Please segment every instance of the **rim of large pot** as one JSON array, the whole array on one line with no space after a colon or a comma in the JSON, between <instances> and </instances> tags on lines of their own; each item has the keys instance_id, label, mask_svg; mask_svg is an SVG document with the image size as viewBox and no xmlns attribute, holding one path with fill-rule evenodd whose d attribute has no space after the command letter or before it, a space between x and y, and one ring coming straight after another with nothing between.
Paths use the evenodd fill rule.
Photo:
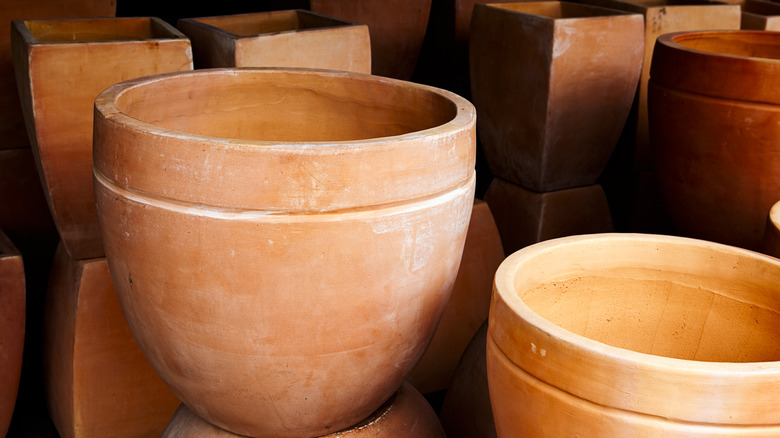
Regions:
<instances>
[{"instance_id":1,"label":"rim of large pot","mask_svg":"<svg viewBox=\"0 0 780 438\"><path fill-rule=\"evenodd\" d=\"M780 31L728 30L712 30L710 31L687 31L673 32L661 35L656 40L650 72L650 80L654 83L670 88L713 97L765 104L780 104L780 88L775 85L780 74Z\"/></svg>"},{"instance_id":2,"label":"rim of large pot","mask_svg":"<svg viewBox=\"0 0 780 438\"><path fill-rule=\"evenodd\" d=\"M190 204L239 210L248 209L275 212L328 212L391 204L435 196L468 184L474 171L476 110L468 100L448 91L425 85L361 73L301 68L241 67L206 69L168 73L134 79L116 84L102 92L95 101L94 172L113 184L148 195ZM372 86L429 99L441 114L427 115L421 128L382 136L336 140L230 138L161 126L123 111L124 100L133 93L174 81L219 80L235 82L260 75L295 78L296 83L308 81L352 81L366 87ZM220 168L230 172L199 172L197 167L218 159ZM309 184L318 196L308 195L304 203L296 194L302 184ZM166 166L166 157L176 157L176 166ZM413 113L424 114L422 109L406 108ZM180 155L182 148L190 155Z\"/></svg>"},{"instance_id":3,"label":"rim of large pot","mask_svg":"<svg viewBox=\"0 0 780 438\"><path fill-rule=\"evenodd\" d=\"M612 346L565 329L541 316L524 303L518 293L519 278L524 275L536 277L535 286L545 282L539 278L549 271L537 266L532 270L524 269L525 264L540 256L556 253L563 255L579 250L591 262L599 260L605 249L620 245L668 246L677 250L687 247L754 260L768 266L762 274L780 287L780 260L749 250L691 238L647 234L605 233L558 238L531 245L510 255L499 267L495 275L494 294L491 305L489 331L497 346L510 361L538 379L577 396L603 405L676 419L707 422L724 420L695 402L704 399L720 405L711 408L719 413L728 412L726 422L740 424L751 411L768 406L767 396L777 405L780 401L780 361L758 362L711 362L665 357ZM559 281L584 272L573 256L554 268ZM740 405L746 401L740 397L725 401L717 399L719 388L732 385L746 392L753 408ZM779 420L778 412L758 414L774 422ZM609 263L613 267L624 266L621 257L616 255ZM576 378L572 378L572 370L566 366L577 362ZM605 246L597 255L591 249L595 245ZM516 347L529 343L528 351ZM676 262L668 262L668 266L677 266Z\"/></svg>"}]
</instances>

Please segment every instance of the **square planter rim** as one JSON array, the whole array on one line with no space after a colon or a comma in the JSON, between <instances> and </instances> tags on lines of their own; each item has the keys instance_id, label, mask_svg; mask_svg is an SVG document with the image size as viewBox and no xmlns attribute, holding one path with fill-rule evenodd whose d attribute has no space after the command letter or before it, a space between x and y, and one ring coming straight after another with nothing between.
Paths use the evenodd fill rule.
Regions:
<instances>
[{"instance_id":1,"label":"square planter rim","mask_svg":"<svg viewBox=\"0 0 780 438\"><path fill-rule=\"evenodd\" d=\"M83 18L43 19L14 19L11 23L17 30L24 40L25 45L32 46L49 46L83 44L101 44L146 42L189 41L188 37L171 25L158 17L148 16L141 17L105 17ZM148 20L151 25L159 26L163 32L170 34L166 36L154 36L149 38L113 39L85 40L39 41L27 23L55 23L68 22L72 23L85 22L104 22L102 23L128 21Z\"/></svg>"},{"instance_id":2,"label":"square planter rim","mask_svg":"<svg viewBox=\"0 0 780 438\"><path fill-rule=\"evenodd\" d=\"M537 20L541 22L563 23L587 20L589 21L604 20L628 16L641 15L637 13L588 4L575 3L564 0L543 0L539 1L508 3L496 3L478 4L474 6L477 8L482 7L492 9L520 17L526 17L531 20ZM586 11L601 12L597 14L578 14L564 15L557 17L532 11L513 9L513 7L531 7L543 4L556 4L579 11Z\"/></svg>"}]
</instances>

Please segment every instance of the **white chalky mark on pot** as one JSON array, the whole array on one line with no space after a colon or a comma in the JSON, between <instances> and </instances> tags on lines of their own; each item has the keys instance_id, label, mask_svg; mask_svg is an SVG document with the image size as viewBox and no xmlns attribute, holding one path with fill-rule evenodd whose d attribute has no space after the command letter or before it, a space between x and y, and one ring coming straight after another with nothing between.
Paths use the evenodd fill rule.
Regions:
<instances>
[{"instance_id":1,"label":"white chalky mark on pot","mask_svg":"<svg viewBox=\"0 0 780 438\"><path fill-rule=\"evenodd\" d=\"M547 356L546 355L546 351L545 349L541 349L540 351L540 355L543 357Z\"/></svg>"},{"instance_id":2,"label":"white chalky mark on pot","mask_svg":"<svg viewBox=\"0 0 780 438\"><path fill-rule=\"evenodd\" d=\"M535 344L533 343L531 343L531 349L533 353L536 353L537 352L537 348Z\"/></svg>"},{"instance_id":3,"label":"white chalky mark on pot","mask_svg":"<svg viewBox=\"0 0 780 438\"><path fill-rule=\"evenodd\" d=\"M574 42L574 38L570 36L575 32L571 29L567 28L560 28L561 32L556 39L555 37L555 43L553 49L553 58L559 57L565 53Z\"/></svg>"}]
</instances>

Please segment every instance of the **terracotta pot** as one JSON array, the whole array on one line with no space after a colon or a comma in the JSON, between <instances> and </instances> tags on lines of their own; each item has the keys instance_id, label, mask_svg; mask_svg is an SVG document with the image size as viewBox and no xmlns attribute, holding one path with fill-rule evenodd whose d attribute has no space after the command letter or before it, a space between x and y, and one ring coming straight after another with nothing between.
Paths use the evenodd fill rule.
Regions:
<instances>
[{"instance_id":1,"label":"terracotta pot","mask_svg":"<svg viewBox=\"0 0 780 438\"><path fill-rule=\"evenodd\" d=\"M780 31L780 4L771 1L757 0L745 0L741 6L742 10L741 19L741 29L765 30L772 31Z\"/></svg>"},{"instance_id":2,"label":"terracotta pot","mask_svg":"<svg viewBox=\"0 0 780 438\"><path fill-rule=\"evenodd\" d=\"M371 64L373 74L407 80L412 78L422 46L430 13L432 0L310 0L311 11L368 25L371 36Z\"/></svg>"},{"instance_id":3,"label":"terracotta pot","mask_svg":"<svg viewBox=\"0 0 780 438\"><path fill-rule=\"evenodd\" d=\"M534 192L499 178L494 178L488 188L485 198L491 207L506 256L526 246L553 238L579 234L600 233L614 231L612 219L606 196L601 186L597 184L588 186L542 193Z\"/></svg>"},{"instance_id":4,"label":"terracotta pot","mask_svg":"<svg viewBox=\"0 0 780 438\"><path fill-rule=\"evenodd\" d=\"M780 130L780 94L772 83L780 74L780 33L753 31L675 32L659 37L654 56L649 87L649 104L652 140L659 183L670 214L678 230L684 235L754 249L760 249L769 210L780 195Z\"/></svg>"},{"instance_id":5,"label":"terracotta pot","mask_svg":"<svg viewBox=\"0 0 780 438\"><path fill-rule=\"evenodd\" d=\"M780 259L780 201L777 201L770 210L767 221L766 229L763 244L763 252Z\"/></svg>"},{"instance_id":6,"label":"terracotta pot","mask_svg":"<svg viewBox=\"0 0 780 438\"><path fill-rule=\"evenodd\" d=\"M54 257L47 296L43 345L45 388L49 413L59 435L64 438L117 436L121 430L122 436L159 436L180 402L168 389L146 360L134 339L122 314L105 258L73 260L61 243Z\"/></svg>"},{"instance_id":7,"label":"terracotta pot","mask_svg":"<svg viewBox=\"0 0 780 438\"><path fill-rule=\"evenodd\" d=\"M582 0L582 3L594 5L642 14L646 23L645 30L644 56L637 97L636 142L634 146L634 164L639 171L652 171L652 154L648 124L647 98L651 64L656 39L663 34L680 31L711 29L739 29L741 12L739 4L725 4L735 2L703 2L696 0L662 0L652 1L634 0L630 1L616 0Z\"/></svg>"},{"instance_id":8,"label":"terracotta pot","mask_svg":"<svg viewBox=\"0 0 780 438\"><path fill-rule=\"evenodd\" d=\"M338 438L342 437L353 438L369 437L376 438L394 438L398 437L411 438L444 438L444 434L435 413L427 401L412 385L405 383L389 400L362 422L345 430L328 435L321 438ZM216 427L208 423L196 415L182 403L163 434L163 438L187 438L191 437L208 438L227 438L240 436Z\"/></svg>"},{"instance_id":9,"label":"terracotta pot","mask_svg":"<svg viewBox=\"0 0 780 438\"><path fill-rule=\"evenodd\" d=\"M256 436L314 436L341 430L368 416L397 390L422 355L446 306L460 261L474 196L475 111L468 101L443 90L380 77L343 72L273 69L236 69L172 74L124 83L107 89L96 100L95 187L106 252L122 307L137 340L159 374L189 408L210 423L237 434Z\"/></svg>"},{"instance_id":10,"label":"terracotta pot","mask_svg":"<svg viewBox=\"0 0 780 438\"><path fill-rule=\"evenodd\" d=\"M637 86L643 53L643 20L639 15L565 2L527 2L489 5L479 4L474 7L469 47L471 88L474 103L480 115L479 133L489 167L494 175L538 192L545 192L593 184L601 174L625 124Z\"/></svg>"},{"instance_id":11,"label":"terracotta pot","mask_svg":"<svg viewBox=\"0 0 780 438\"><path fill-rule=\"evenodd\" d=\"M65 246L73 258L80 259L101 257L103 253L91 182L93 102L100 91L120 81L156 73L192 69L190 42L183 34L161 20L154 18L103 18L64 20L14 20L12 28L12 40L17 80L29 136L51 212Z\"/></svg>"},{"instance_id":12,"label":"terracotta pot","mask_svg":"<svg viewBox=\"0 0 780 438\"><path fill-rule=\"evenodd\" d=\"M176 26L192 40L195 68L236 67L304 67L350 71L371 74L371 50L368 26L301 10L287 10L258 13L211 17L179 19Z\"/></svg>"},{"instance_id":13,"label":"terracotta pot","mask_svg":"<svg viewBox=\"0 0 780 438\"><path fill-rule=\"evenodd\" d=\"M530 246L508 257L498 270L491 305L487 346L487 374L498 437L577 436L653 436L676 437L749 436L780 436L780 335L776 329L780 323L780 261L751 251L710 242L670 236L631 234L607 234L561 238Z\"/></svg>"},{"instance_id":14,"label":"terracotta pot","mask_svg":"<svg viewBox=\"0 0 780 438\"><path fill-rule=\"evenodd\" d=\"M447 389L463 352L480 326L487 319L494 273L504 258L504 253L497 227L487 203L475 198L461 262L451 296L431 342L420 361L408 379L421 393L426 394Z\"/></svg>"},{"instance_id":15,"label":"terracotta pot","mask_svg":"<svg viewBox=\"0 0 780 438\"><path fill-rule=\"evenodd\" d=\"M4 371L0 372L0 436L6 436L14 410L22 367L23 350L25 333L25 321L26 295L24 271L22 256L5 234L0 229L0 369Z\"/></svg>"}]
</instances>

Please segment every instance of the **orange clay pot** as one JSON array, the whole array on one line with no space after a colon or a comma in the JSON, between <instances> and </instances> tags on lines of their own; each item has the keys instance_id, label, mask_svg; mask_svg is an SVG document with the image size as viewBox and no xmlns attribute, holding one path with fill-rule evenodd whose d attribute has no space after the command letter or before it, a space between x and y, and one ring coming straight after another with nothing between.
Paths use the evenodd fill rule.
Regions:
<instances>
[{"instance_id":1,"label":"orange clay pot","mask_svg":"<svg viewBox=\"0 0 780 438\"><path fill-rule=\"evenodd\" d=\"M743 31L674 32L659 37L654 56L649 87L649 111L656 172L663 197L675 226L683 235L753 249L760 249L769 209L780 197L780 122L780 93L774 83L780 76L780 32Z\"/></svg>"},{"instance_id":2,"label":"orange clay pot","mask_svg":"<svg viewBox=\"0 0 780 438\"><path fill-rule=\"evenodd\" d=\"M680 237L632 234L606 234L560 238L531 246L509 256L497 271L490 313L487 347L487 369L490 395L498 437L584 436L595 437L709 437L780 436L780 292L780 260L731 246Z\"/></svg>"},{"instance_id":3,"label":"orange clay pot","mask_svg":"<svg viewBox=\"0 0 780 438\"><path fill-rule=\"evenodd\" d=\"M369 31L366 25L329 17L304 10L285 10L259 13L184 19L178 20L177 27L192 41L195 68L236 67L302 67L341 70L371 74L371 51Z\"/></svg>"},{"instance_id":4,"label":"orange clay pot","mask_svg":"<svg viewBox=\"0 0 780 438\"><path fill-rule=\"evenodd\" d=\"M78 259L102 257L103 251L91 182L94 98L104 89L120 81L157 73L192 69L192 56L189 40L176 29L157 18L97 18L93 19L47 20L14 20L12 27L12 44L16 77L25 117L26 126L50 209L61 238L71 257Z\"/></svg>"},{"instance_id":5,"label":"orange clay pot","mask_svg":"<svg viewBox=\"0 0 780 438\"><path fill-rule=\"evenodd\" d=\"M124 313L134 334L152 365L187 407L208 422L237 434L262 437L321 436L357 424L380 406L400 387L424 352L447 303L459 265L474 197L475 111L468 101L444 90L373 76L342 72L274 69L227 69L165 75L119 84L103 92L96 101L95 188L107 257Z\"/></svg>"},{"instance_id":6,"label":"orange clay pot","mask_svg":"<svg viewBox=\"0 0 780 438\"><path fill-rule=\"evenodd\" d=\"M0 230L0 371L0 427L0 436L6 436L11 420L15 405L21 372L24 346L25 329L26 289L22 256L5 234Z\"/></svg>"},{"instance_id":7,"label":"orange clay pot","mask_svg":"<svg viewBox=\"0 0 780 438\"><path fill-rule=\"evenodd\" d=\"M780 258L780 201L779 201L773 205L768 215L763 246L763 252L778 258Z\"/></svg>"},{"instance_id":8,"label":"orange clay pot","mask_svg":"<svg viewBox=\"0 0 780 438\"><path fill-rule=\"evenodd\" d=\"M409 383L405 383L389 400L367 418L358 424L342 431L327 435L322 438L445 438L444 432L435 413L425 398ZM171 420L162 436L166 438L188 438L192 437L205 438L237 438L241 436L215 427L198 417L182 404Z\"/></svg>"}]
</instances>

